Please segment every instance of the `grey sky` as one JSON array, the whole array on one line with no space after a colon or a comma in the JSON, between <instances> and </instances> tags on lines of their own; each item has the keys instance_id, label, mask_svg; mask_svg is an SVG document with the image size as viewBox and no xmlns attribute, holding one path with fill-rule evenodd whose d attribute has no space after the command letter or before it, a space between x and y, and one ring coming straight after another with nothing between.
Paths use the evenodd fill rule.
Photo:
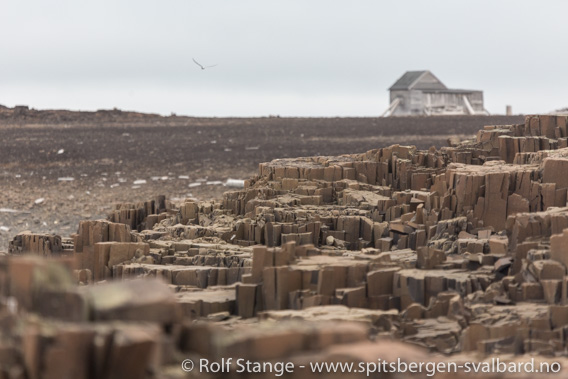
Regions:
<instances>
[{"instance_id":1,"label":"grey sky","mask_svg":"<svg viewBox=\"0 0 568 379\"><path fill-rule=\"evenodd\" d=\"M511 104L515 112L531 113L548 112L568 105L568 22L568 0L487 0L467 1L445 0L368 1L298 0L275 1L265 0L232 1L210 0L64 1L2 1L0 16L0 105L27 104L36 108L62 108L92 110L112 107L149 112L210 116L257 116L275 114L286 116L378 116L388 105L388 87L407 70L429 69L450 88L480 89L484 91L486 107L491 113L503 113L506 104ZM192 61L192 57L204 64L219 64L203 72Z\"/></svg>"}]
</instances>

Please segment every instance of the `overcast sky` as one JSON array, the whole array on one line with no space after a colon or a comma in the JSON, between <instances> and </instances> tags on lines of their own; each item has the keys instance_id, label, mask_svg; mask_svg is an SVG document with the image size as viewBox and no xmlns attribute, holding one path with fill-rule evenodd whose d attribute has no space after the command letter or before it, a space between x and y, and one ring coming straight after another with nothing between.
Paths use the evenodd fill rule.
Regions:
<instances>
[{"instance_id":1,"label":"overcast sky","mask_svg":"<svg viewBox=\"0 0 568 379\"><path fill-rule=\"evenodd\" d=\"M486 108L492 113L504 113L506 104L511 104L515 113L549 112L568 105L568 0L526 0L427 1L331 0L202 0L145 0L49 1L3 0L0 14L0 105L26 104L35 108L63 108L79 110L118 108L137 111L204 116L377 116L388 107L388 88L407 70L429 69L450 88L480 89L484 91ZM192 61L192 57L206 65L219 65L202 72Z\"/></svg>"}]
</instances>

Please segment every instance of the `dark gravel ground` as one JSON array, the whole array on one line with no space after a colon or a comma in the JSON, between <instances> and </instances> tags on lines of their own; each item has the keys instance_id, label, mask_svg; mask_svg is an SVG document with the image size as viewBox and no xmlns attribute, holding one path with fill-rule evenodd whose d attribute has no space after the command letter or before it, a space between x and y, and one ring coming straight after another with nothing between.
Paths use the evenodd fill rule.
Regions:
<instances>
[{"instance_id":1,"label":"dark gravel ground","mask_svg":"<svg viewBox=\"0 0 568 379\"><path fill-rule=\"evenodd\" d=\"M213 182L224 181L228 178L243 179L255 174L259 163L277 158L316 155L335 155L361 152L394 144L414 145L422 149L445 146L447 137L455 135L467 139L485 125L500 125L524 122L524 117L482 116L409 117L399 118L234 118L230 119L214 118L164 117L117 111L91 112L45 111L28 111L18 115L11 110L0 109L0 247L0 251L6 249L7 241L22 230L57 233L66 236L75 231L79 220L104 217L115 202L147 200L161 193L173 198L195 197L200 199L217 198L228 188ZM135 180L146 180L145 184L135 184ZM5 208L19 212L6 212Z\"/></svg>"}]
</instances>

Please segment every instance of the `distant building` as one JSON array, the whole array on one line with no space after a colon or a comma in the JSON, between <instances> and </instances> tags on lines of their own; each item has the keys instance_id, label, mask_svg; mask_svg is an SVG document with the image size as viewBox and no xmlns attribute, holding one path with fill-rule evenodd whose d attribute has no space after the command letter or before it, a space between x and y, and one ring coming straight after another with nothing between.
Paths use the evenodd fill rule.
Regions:
<instances>
[{"instance_id":1,"label":"distant building","mask_svg":"<svg viewBox=\"0 0 568 379\"><path fill-rule=\"evenodd\" d=\"M422 71L408 71L389 88L390 94L390 105L383 115L384 116L442 115L486 115L489 113L484 109L483 100L483 92L475 90L448 89L440 80L429 71L426 70Z\"/></svg>"}]
</instances>

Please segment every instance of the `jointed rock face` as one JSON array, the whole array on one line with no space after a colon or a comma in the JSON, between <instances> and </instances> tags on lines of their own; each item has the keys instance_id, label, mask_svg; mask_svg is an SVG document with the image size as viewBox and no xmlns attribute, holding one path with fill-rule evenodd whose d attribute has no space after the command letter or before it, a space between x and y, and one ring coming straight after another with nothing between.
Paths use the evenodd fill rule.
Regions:
<instances>
[{"instance_id":1,"label":"jointed rock face","mask_svg":"<svg viewBox=\"0 0 568 379\"><path fill-rule=\"evenodd\" d=\"M358 362L403 355L405 360L472 360L491 355L552 357L566 363L568 316L568 206L568 125L566 116L528 116L524 125L485 127L473 140L438 150L419 151L415 147L398 145L352 155L282 159L260 164L258 176L246 181L244 190L227 192L221 201L172 203L163 196L140 204L119 204L106 220L81 222L73 238L27 233L16 235L0 265L0 283L5 323L19 323L20 328L8 328L1 346L8 363L0 367L0 373L20 370L25 378L93 378L184 377L178 365L185 357L196 356L218 361L228 357L296 362L333 360L339 353L343 360ZM412 343L442 355L427 356L426 352L392 340ZM301 371L290 376L307 377Z\"/></svg>"}]
</instances>

